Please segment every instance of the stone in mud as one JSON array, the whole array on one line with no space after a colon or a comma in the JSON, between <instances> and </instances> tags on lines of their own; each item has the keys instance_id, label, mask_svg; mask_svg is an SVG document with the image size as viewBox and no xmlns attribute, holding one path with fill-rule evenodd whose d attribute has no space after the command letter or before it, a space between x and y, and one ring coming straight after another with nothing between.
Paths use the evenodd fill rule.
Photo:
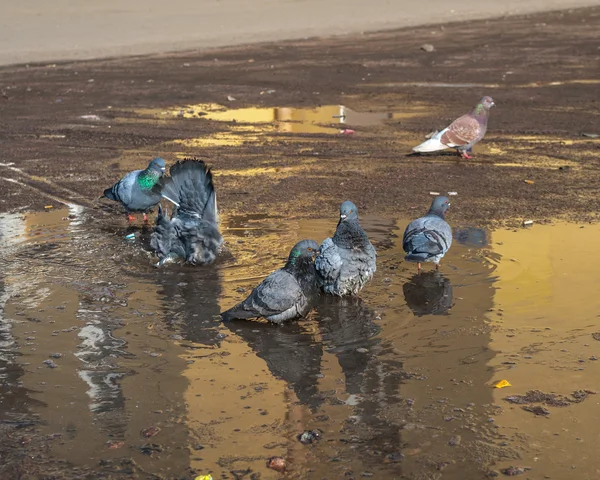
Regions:
<instances>
[{"instance_id":1,"label":"stone in mud","mask_svg":"<svg viewBox=\"0 0 600 480\"><path fill-rule=\"evenodd\" d=\"M306 430L296 438L303 444L308 445L306 444L311 444L316 441L321 439L322 433L318 430Z\"/></svg>"},{"instance_id":2,"label":"stone in mud","mask_svg":"<svg viewBox=\"0 0 600 480\"><path fill-rule=\"evenodd\" d=\"M49 368L58 368L58 365L53 361L48 359L42 362Z\"/></svg>"},{"instance_id":3,"label":"stone in mud","mask_svg":"<svg viewBox=\"0 0 600 480\"><path fill-rule=\"evenodd\" d=\"M502 473L507 476L515 476L520 475L525 473L532 468L528 467L519 467L511 466L509 467L501 470L501 474Z\"/></svg>"},{"instance_id":4,"label":"stone in mud","mask_svg":"<svg viewBox=\"0 0 600 480\"><path fill-rule=\"evenodd\" d=\"M459 446L461 443L462 439L460 435L456 435L451 438L448 443L451 446Z\"/></svg>"},{"instance_id":5,"label":"stone in mud","mask_svg":"<svg viewBox=\"0 0 600 480\"><path fill-rule=\"evenodd\" d=\"M286 467L286 460L282 457L275 456L277 457L272 457L267 460L267 467L279 472L283 473L285 471Z\"/></svg>"}]
</instances>

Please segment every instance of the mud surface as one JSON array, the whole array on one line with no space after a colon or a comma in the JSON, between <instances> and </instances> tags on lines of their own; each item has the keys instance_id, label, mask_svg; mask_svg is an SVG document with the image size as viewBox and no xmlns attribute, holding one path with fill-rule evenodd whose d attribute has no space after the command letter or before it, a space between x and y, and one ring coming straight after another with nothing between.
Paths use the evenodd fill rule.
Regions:
<instances>
[{"instance_id":1,"label":"mud surface","mask_svg":"<svg viewBox=\"0 0 600 480\"><path fill-rule=\"evenodd\" d=\"M600 303L596 290L598 225L585 223L598 212L598 139L580 135L598 133L599 9L298 43L286 43L195 54L0 69L0 186L0 355L0 479L188 479L210 472L214 478L271 479L283 476L265 465L275 455L287 461L286 478L472 479L518 474L525 478L597 479L599 345L597 319ZM213 267L152 269L146 230L128 229L116 209L96 202L96 197L126 171L143 166L157 153L170 161L192 154L213 163L227 251ZM250 323L220 324L218 313L243 298L264 276L279 266L298 238L322 240L334 230L340 200L352 198L361 208L361 221L379 252L377 276L358 300L322 299L308 319L282 327ZM428 205L431 191L458 191L449 214L456 240L439 274L417 272L402 260L400 237L408 221ZM471 160L457 160L455 156L405 156L430 131L444 126L485 93L495 98L489 132ZM520 223L524 218L536 220L532 228L490 230L492 222ZM320 430L320 439L306 446L297 440L304 430ZM431 54L418 49L424 42L436 46ZM554 216L579 221L575 223L550 222ZM492 388L504 379L511 386Z\"/></svg>"},{"instance_id":2,"label":"mud surface","mask_svg":"<svg viewBox=\"0 0 600 480\"><path fill-rule=\"evenodd\" d=\"M204 158L215 166L222 209L226 212L283 212L306 217L336 211L341 198L351 198L368 211L407 217L427 202L429 191L456 191L462 200L455 203L453 218L478 223L510 218L542 220L559 215L588 219L599 210L597 175L600 140L581 135L598 133L598 79L600 75L600 53L597 37L600 12L599 8L421 28L337 39L279 43L199 53L6 68L0 70L0 137L2 141L0 210L39 209L60 200L89 205L101 191L128 170L145 165L157 153L170 161L189 154ZM443 127L470 108L484 93L493 96L498 106L492 112L488 135L475 149L476 157L472 161L459 160L453 155L405 156L433 130ZM380 121L356 122L323 114L311 120L330 129L313 131L302 128L303 115L290 113L289 107L313 108L328 105L381 114ZM270 113L217 122L203 117L209 109L240 109L258 107ZM427 42L436 49L429 53L418 48ZM340 133L344 129L355 130L351 135Z\"/></svg>"}]
</instances>

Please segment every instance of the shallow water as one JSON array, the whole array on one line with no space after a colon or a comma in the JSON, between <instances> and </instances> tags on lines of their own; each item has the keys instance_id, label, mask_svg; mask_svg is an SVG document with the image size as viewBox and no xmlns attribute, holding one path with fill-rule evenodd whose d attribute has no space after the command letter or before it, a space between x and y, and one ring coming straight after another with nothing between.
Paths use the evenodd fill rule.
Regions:
<instances>
[{"instance_id":1,"label":"shallow water","mask_svg":"<svg viewBox=\"0 0 600 480\"><path fill-rule=\"evenodd\" d=\"M359 300L323 298L308 318L282 327L250 322L220 323L218 313L242 299L259 280L282 264L291 246L301 237L320 241L333 232L337 219L299 220L258 215L225 217L221 221L227 250L213 267L172 266L157 271L146 248L149 231L128 230L119 217L75 206L68 209L0 216L0 422L34 418L36 432L50 438L47 455L76 467L89 467L114 478L132 478L122 467L122 459L133 459L133 472L144 478L192 478L195 473L212 473L214 478L277 478L281 475L265 467L266 458L277 455L287 458L289 478L478 478L486 471L515 465L531 467L530 478L574 478L597 478L594 443L600 432L596 396L563 407L545 406L551 414L538 416L503 398L536 389L568 396L575 390L597 388L599 344L594 338L600 303L595 294L596 261L592 251L600 226L563 224L491 232L467 226L455 231L455 242L439 273L429 269L417 276L415 265L402 261L401 236L407 221L363 215L361 221L378 250L378 272ZM302 445L295 437L306 429L321 429L323 438L312 445ZM490 385L505 378L513 386L496 390ZM161 430L148 439L141 432L153 425ZM131 231L137 233L134 242L123 238Z\"/></svg>"}]
</instances>

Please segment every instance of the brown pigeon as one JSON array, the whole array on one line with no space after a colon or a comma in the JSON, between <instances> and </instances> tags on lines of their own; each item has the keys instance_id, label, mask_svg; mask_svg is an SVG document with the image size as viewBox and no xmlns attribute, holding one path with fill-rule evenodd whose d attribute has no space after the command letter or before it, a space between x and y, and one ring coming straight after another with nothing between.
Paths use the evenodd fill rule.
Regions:
<instances>
[{"instance_id":1,"label":"brown pigeon","mask_svg":"<svg viewBox=\"0 0 600 480\"><path fill-rule=\"evenodd\" d=\"M443 150L449 148L456 148L458 153L465 158L471 158L467 153L472 151L472 147L482 139L486 133L490 107L491 109L495 104L490 96L485 96L480 101L470 112L453 121L450 126L436 133L425 142L413 148L413 152L433 152Z\"/></svg>"}]
</instances>

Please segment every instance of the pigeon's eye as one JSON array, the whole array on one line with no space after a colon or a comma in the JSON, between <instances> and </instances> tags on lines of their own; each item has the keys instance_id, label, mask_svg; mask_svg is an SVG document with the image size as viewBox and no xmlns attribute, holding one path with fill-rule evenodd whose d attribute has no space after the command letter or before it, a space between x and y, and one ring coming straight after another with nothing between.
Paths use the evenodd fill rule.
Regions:
<instances>
[{"instance_id":1,"label":"pigeon's eye","mask_svg":"<svg viewBox=\"0 0 600 480\"><path fill-rule=\"evenodd\" d=\"M313 249L309 247L308 250L310 252L314 251L313 250Z\"/></svg>"},{"instance_id":2,"label":"pigeon's eye","mask_svg":"<svg viewBox=\"0 0 600 480\"><path fill-rule=\"evenodd\" d=\"M351 209L349 213L353 213L353 209L352 211Z\"/></svg>"}]
</instances>

